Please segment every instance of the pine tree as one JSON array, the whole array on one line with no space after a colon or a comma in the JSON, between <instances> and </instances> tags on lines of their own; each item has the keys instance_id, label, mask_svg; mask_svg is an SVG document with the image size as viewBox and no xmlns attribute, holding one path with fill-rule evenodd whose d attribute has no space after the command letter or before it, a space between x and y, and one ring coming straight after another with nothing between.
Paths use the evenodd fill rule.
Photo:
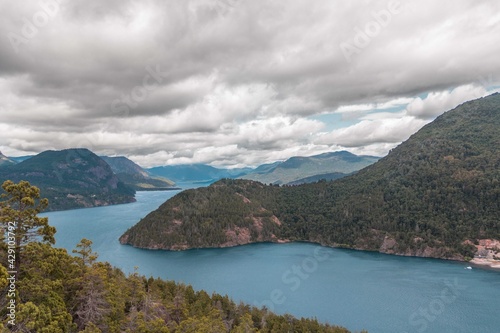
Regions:
<instances>
[{"instance_id":1,"label":"pine tree","mask_svg":"<svg viewBox=\"0 0 500 333\"><path fill-rule=\"evenodd\" d=\"M82 264L85 266L90 266L95 262L98 257L98 256L97 252L92 252L91 244L92 246L92 241L85 238L84 238L75 246L79 249L78 250L76 249L72 250L72 253L79 254L82 260Z\"/></svg>"},{"instance_id":2,"label":"pine tree","mask_svg":"<svg viewBox=\"0 0 500 333\"><path fill-rule=\"evenodd\" d=\"M48 206L48 201L46 198L40 199L40 190L26 181L21 181L17 184L9 180L3 183L2 187L5 192L0 196L3 198L8 198L0 203L0 222L7 234L5 241L14 245L15 253L15 257L14 264L11 270L15 271L17 277L21 267L21 252L26 244L41 237L42 241L54 244L55 240L54 235L56 231L54 227L49 226L48 222L48 218L36 216Z\"/></svg>"}]
</instances>

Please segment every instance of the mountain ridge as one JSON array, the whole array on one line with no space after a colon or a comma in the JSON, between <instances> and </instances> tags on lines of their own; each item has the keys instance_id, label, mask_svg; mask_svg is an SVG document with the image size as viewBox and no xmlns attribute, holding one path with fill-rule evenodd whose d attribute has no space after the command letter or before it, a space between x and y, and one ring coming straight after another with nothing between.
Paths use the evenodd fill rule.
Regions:
<instances>
[{"instance_id":1,"label":"mountain ridge","mask_svg":"<svg viewBox=\"0 0 500 333\"><path fill-rule=\"evenodd\" d=\"M282 184L286 184L299 181L303 182L307 182L309 177L331 174L325 177L329 179L347 175L375 162L379 157L364 155L355 155L346 151L337 151L309 156L294 156L284 161L278 161L271 163L262 164L253 169L249 167L229 169L230 168L218 168L205 164L189 164L161 166L145 169L149 173L156 176L166 177L176 182L213 182L225 178L235 178L256 180L265 183Z\"/></svg>"},{"instance_id":2,"label":"mountain ridge","mask_svg":"<svg viewBox=\"0 0 500 333\"><path fill-rule=\"evenodd\" d=\"M131 160L124 156L109 157L107 156L100 156L104 161L109 164L113 171L122 182L138 191L167 190L180 189L175 187L175 183L167 178L156 176L157 177L151 176L148 172Z\"/></svg>"},{"instance_id":3,"label":"mountain ridge","mask_svg":"<svg viewBox=\"0 0 500 333\"><path fill-rule=\"evenodd\" d=\"M1 152L0 153L0 168L1 166L12 165L17 164L17 162L6 156Z\"/></svg>"},{"instance_id":4,"label":"mountain ridge","mask_svg":"<svg viewBox=\"0 0 500 333\"><path fill-rule=\"evenodd\" d=\"M223 178L233 178L245 173L247 171L251 168L222 169L216 168L212 166L204 164L183 164L181 165L174 165L160 166L146 169L146 171L153 175L168 178L175 182L207 182L216 181Z\"/></svg>"},{"instance_id":5,"label":"mountain ridge","mask_svg":"<svg viewBox=\"0 0 500 333\"><path fill-rule=\"evenodd\" d=\"M75 148L58 151L48 150L15 165L0 168L0 178L2 182L7 179L17 182L21 180L29 181L33 185L39 187L41 191L41 196L49 199L48 211L91 207L133 202L135 191L120 181L106 162L89 150L84 148Z\"/></svg>"},{"instance_id":6,"label":"mountain ridge","mask_svg":"<svg viewBox=\"0 0 500 333\"><path fill-rule=\"evenodd\" d=\"M330 176L323 176L329 179L334 174L335 179L357 171L377 161L379 157L364 155L356 155L346 151L334 151L311 156L294 156L282 162L276 162L272 164L263 165L260 169L258 168L253 172L248 173L237 178L259 181L263 183L280 184L295 184L298 182L303 182L314 181L321 178L315 178L316 176L330 174Z\"/></svg>"}]
</instances>

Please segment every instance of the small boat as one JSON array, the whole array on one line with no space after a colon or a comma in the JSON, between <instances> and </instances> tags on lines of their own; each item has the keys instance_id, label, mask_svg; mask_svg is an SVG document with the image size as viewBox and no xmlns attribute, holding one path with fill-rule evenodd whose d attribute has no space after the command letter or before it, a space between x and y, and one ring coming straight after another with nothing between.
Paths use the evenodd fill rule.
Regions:
<instances>
[{"instance_id":1,"label":"small boat","mask_svg":"<svg viewBox=\"0 0 500 333\"><path fill-rule=\"evenodd\" d=\"M470 270L473 268L470 266L468 266L463 268Z\"/></svg>"}]
</instances>

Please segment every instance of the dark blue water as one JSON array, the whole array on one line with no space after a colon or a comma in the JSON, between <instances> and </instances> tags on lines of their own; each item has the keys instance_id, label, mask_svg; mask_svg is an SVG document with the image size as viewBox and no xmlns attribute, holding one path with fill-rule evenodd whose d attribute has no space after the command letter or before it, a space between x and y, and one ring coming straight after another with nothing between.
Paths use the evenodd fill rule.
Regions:
<instances>
[{"instance_id":1,"label":"dark blue water","mask_svg":"<svg viewBox=\"0 0 500 333\"><path fill-rule=\"evenodd\" d=\"M465 333L500 332L500 272L479 269L465 270L466 264L439 260L399 257L373 253L326 248L304 243L284 244L259 244L226 249L193 250L182 252L154 251L142 250L120 245L118 239L123 232L178 191L160 192L137 192L137 203L115 206L47 213L50 223L57 228L56 246L72 250L82 237L92 240L94 251L98 252L100 260L107 261L129 273L137 266L141 274L189 283L196 289L227 294L236 301L244 301L253 305L265 306L280 313L290 313L296 316L315 317L321 321L341 325L353 330L366 329L370 332L390 333L414 332Z\"/></svg>"}]
</instances>

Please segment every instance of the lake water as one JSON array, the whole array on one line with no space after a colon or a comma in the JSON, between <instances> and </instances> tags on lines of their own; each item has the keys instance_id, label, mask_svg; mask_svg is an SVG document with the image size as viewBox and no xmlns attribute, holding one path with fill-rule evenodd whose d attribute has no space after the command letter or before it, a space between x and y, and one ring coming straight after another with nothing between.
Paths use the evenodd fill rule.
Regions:
<instances>
[{"instance_id":1,"label":"lake water","mask_svg":"<svg viewBox=\"0 0 500 333\"><path fill-rule=\"evenodd\" d=\"M465 264L431 259L399 257L373 253L327 248L305 243L281 244L259 244L223 249L192 250L183 252L151 251L120 245L118 238L126 230L179 191L137 192L137 203L121 205L47 213L50 224L57 228L56 246L66 248L70 252L82 238L91 239L100 261L107 261L128 273L133 272L136 265L140 274L192 284L194 288L228 295L234 300L267 307L279 313L290 313L299 317L316 317L321 321L344 326L353 331L365 329L372 333L434 332L467 333L500 332L500 272L478 269L466 270Z\"/></svg>"}]
</instances>

